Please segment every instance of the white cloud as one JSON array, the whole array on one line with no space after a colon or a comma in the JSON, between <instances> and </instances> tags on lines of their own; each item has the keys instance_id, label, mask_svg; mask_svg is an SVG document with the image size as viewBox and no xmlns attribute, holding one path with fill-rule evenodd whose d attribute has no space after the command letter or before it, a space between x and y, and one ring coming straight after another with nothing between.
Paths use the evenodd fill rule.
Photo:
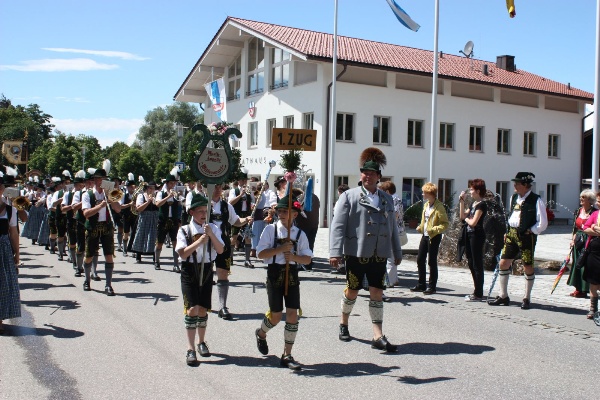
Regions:
<instances>
[{"instance_id":1,"label":"white cloud","mask_svg":"<svg viewBox=\"0 0 600 400\"><path fill-rule=\"evenodd\" d=\"M141 61L148 60L149 58L136 55L131 53L118 51L111 51L89 50L82 49L60 48L43 48L43 50L66 53L72 53L93 55L107 57L113 57L120 58L124 60L130 60Z\"/></svg>"},{"instance_id":2,"label":"white cloud","mask_svg":"<svg viewBox=\"0 0 600 400\"><path fill-rule=\"evenodd\" d=\"M129 132L132 130L138 130L143 125L144 121L143 119L125 119L113 118L69 119L57 119L53 118L50 123L54 124L60 131L76 134L82 133L86 135L88 131L101 131L103 132L119 130L125 130ZM119 139L123 140L123 136Z\"/></svg>"},{"instance_id":3,"label":"white cloud","mask_svg":"<svg viewBox=\"0 0 600 400\"><path fill-rule=\"evenodd\" d=\"M22 61L20 65L0 65L0 70L11 70L29 72L52 72L75 71L106 70L110 70L119 68L119 66L115 64L109 64L99 63L93 60L84 58L77 58L75 59L46 59Z\"/></svg>"},{"instance_id":4,"label":"white cloud","mask_svg":"<svg viewBox=\"0 0 600 400\"><path fill-rule=\"evenodd\" d=\"M62 96L57 96L59 97L55 97L55 99L63 102L72 103L90 103L90 101L86 99L78 97L71 98Z\"/></svg>"}]
</instances>

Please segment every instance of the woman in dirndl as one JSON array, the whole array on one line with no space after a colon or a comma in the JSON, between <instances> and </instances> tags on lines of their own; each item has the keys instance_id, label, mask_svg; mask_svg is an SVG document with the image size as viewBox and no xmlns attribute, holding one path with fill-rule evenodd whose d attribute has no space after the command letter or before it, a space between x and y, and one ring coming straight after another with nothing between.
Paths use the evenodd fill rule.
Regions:
<instances>
[{"instance_id":1,"label":"woman in dirndl","mask_svg":"<svg viewBox=\"0 0 600 400\"><path fill-rule=\"evenodd\" d=\"M20 263L19 256L19 238L17 224L17 210L3 202L0 205L0 334L4 333L3 329L2 320L16 318L21 316L20 294L18 283L18 272L17 267ZM3 178L0 176L0 199L5 189Z\"/></svg>"},{"instance_id":2,"label":"woman in dirndl","mask_svg":"<svg viewBox=\"0 0 600 400\"><path fill-rule=\"evenodd\" d=\"M574 213L574 221L572 235L572 240L570 244L573 250L572 265L575 266L583 251L589 235L584 232L584 226L594 211L596 211L595 203L596 199L595 193L589 189L585 189L580 194L580 203L581 207ZM585 272L585 268L571 268L568 281L568 285L573 286L575 290L569 295L578 298L585 298L589 290L589 285L583 278Z\"/></svg>"},{"instance_id":3,"label":"woman in dirndl","mask_svg":"<svg viewBox=\"0 0 600 400\"><path fill-rule=\"evenodd\" d=\"M154 181L149 181L146 186L142 195L138 195L136 201L136 208L139 214L136 232L132 248L132 251L136 253L136 263L141 263L141 255L150 255L154 256L157 236L158 220L158 208L153 202L155 194L156 185Z\"/></svg>"},{"instance_id":4,"label":"woman in dirndl","mask_svg":"<svg viewBox=\"0 0 600 400\"><path fill-rule=\"evenodd\" d=\"M47 251L49 248L50 241L49 238L50 233L49 220L49 207L48 203L52 202L52 195L54 191L53 188L48 188L46 195L46 199L45 203L40 207L44 209L43 219L40 227L39 234L37 239L38 245L44 245Z\"/></svg>"},{"instance_id":5,"label":"woman in dirndl","mask_svg":"<svg viewBox=\"0 0 600 400\"><path fill-rule=\"evenodd\" d=\"M40 184L36 185L35 190L30 194L29 199L31 202L31 206L28 212L29 212L28 219L23 228L21 235L21 237L27 238L32 240L32 244L36 244L42 223L46 214L46 206L45 208L46 200L45 189L44 185Z\"/></svg>"}]
</instances>

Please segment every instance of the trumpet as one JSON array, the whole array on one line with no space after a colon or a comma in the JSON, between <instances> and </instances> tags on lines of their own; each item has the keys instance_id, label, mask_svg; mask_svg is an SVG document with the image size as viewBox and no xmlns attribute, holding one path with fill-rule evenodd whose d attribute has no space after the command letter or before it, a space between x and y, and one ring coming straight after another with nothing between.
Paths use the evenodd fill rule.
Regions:
<instances>
[{"instance_id":1,"label":"trumpet","mask_svg":"<svg viewBox=\"0 0 600 400\"><path fill-rule=\"evenodd\" d=\"M115 188L111 190L108 194L108 199L112 202L116 202L120 201L123 197L124 195L122 191L119 188L115 187Z\"/></svg>"},{"instance_id":2,"label":"trumpet","mask_svg":"<svg viewBox=\"0 0 600 400\"><path fill-rule=\"evenodd\" d=\"M28 197L24 196L19 196L12 200L12 206L16 208L17 210L21 211L29 209L31 205L31 202Z\"/></svg>"}]
</instances>

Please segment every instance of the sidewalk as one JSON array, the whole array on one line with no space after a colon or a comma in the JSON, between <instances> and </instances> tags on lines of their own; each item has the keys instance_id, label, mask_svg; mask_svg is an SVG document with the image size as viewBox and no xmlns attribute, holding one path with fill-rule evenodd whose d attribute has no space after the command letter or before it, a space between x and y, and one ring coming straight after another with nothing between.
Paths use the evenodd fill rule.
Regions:
<instances>
[{"instance_id":1,"label":"sidewalk","mask_svg":"<svg viewBox=\"0 0 600 400\"><path fill-rule=\"evenodd\" d=\"M552 285L556 277L556 273L545 275L537 274L531 298L533 302L542 302L563 305L587 311L589 307L589 299L578 299L568 296L574 289L567 285L568 271L562 278L554 293L550 294ZM535 254L535 260L556 261L561 262L566 258L569 248L572 227L567 225L551 225L543 234L538 237ZM472 293L473 284L471 274L467 268L453 267L439 264L439 281L438 286L453 285L465 288L465 295ZM329 228L319 228L315 245L315 257L322 259L326 263L329 257L328 240ZM511 276L509 283L509 294L514 301L520 301L524 294L525 285L523 276ZM399 267L399 277L417 279L417 270L416 261L409 259L404 259ZM408 230L408 243L403 249L416 251L421 237L415 230ZM484 293L487 294L493 275L492 271L485 271ZM393 295L395 291L407 288L392 288L385 292ZM493 295L497 295L497 286Z\"/></svg>"}]
</instances>

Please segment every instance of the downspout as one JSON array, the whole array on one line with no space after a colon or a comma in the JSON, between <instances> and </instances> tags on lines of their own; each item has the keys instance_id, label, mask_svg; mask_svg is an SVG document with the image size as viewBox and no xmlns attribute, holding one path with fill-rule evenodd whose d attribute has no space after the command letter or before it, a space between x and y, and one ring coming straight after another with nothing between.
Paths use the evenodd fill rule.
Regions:
<instances>
[{"instance_id":1,"label":"downspout","mask_svg":"<svg viewBox=\"0 0 600 400\"><path fill-rule=\"evenodd\" d=\"M329 130L330 124L330 117L331 95L331 89L333 82L328 85L327 96L327 104L326 113L327 117L326 122L326 139L325 155L329 154L329 147L330 145L329 140L330 134ZM330 223L330 216L326 214L328 214L330 200L328 197L328 190L330 183L330 179L334 179L332 176L331 178L327 172L325 175L325 205L325 211L323 214L323 227L329 227ZM343 62L343 70L336 76L336 81L346 72L347 68L347 63ZM329 171L329 163L333 161L326 156L325 159L325 171Z\"/></svg>"}]
</instances>

